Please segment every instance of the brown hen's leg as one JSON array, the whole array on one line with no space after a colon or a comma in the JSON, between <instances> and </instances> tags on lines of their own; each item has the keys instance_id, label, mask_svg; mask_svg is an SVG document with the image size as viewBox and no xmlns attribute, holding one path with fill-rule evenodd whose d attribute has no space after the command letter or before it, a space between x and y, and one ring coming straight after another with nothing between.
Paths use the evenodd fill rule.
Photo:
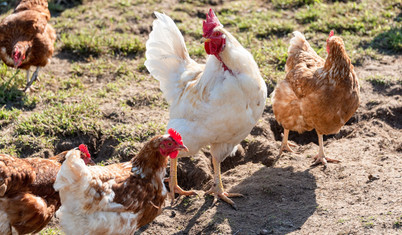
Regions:
<instances>
[{"instance_id":1,"label":"brown hen's leg","mask_svg":"<svg viewBox=\"0 0 402 235\"><path fill-rule=\"evenodd\" d=\"M29 92L31 86L35 80L38 80L38 75L40 68L41 67L37 67L30 80L29 79L29 68L27 71L27 84L25 90L24 88L24 92Z\"/></svg>"},{"instance_id":2,"label":"brown hen's leg","mask_svg":"<svg viewBox=\"0 0 402 235\"><path fill-rule=\"evenodd\" d=\"M176 159L170 159L170 179L168 180L169 182L170 193L169 194L171 198L171 203L173 204L175 197L175 193L177 193L180 195L190 196L191 195L198 195L193 191L186 191L182 189L178 186L177 175L177 164L178 158L174 158Z\"/></svg>"},{"instance_id":3,"label":"brown hen's leg","mask_svg":"<svg viewBox=\"0 0 402 235\"><path fill-rule=\"evenodd\" d=\"M280 149L279 156L281 155L284 150L290 152L294 152L290 147L290 146L295 147L296 147L296 145L288 142L289 129L288 131L288 129L284 129L284 134L282 143Z\"/></svg>"},{"instance_id":4,"label":"brown hen's leg","mask_svg":"<svg viewBox=\"0 0 402 235\"><path fill-rule=\"evenodd\" d=\"M318 134L319 146L319 152L314 158L314 160L313 165L317 165L321 163L326 167L327 166L327 162L334 163L338 163L341 161L333 159L332 159L325 156L323 144L323 136L324 135L316 133Z\"/></svg>"},{"instance_id":5,"label":"brown hen's leg","mask_svg":"<svg viewBox=\"0 0 402 235\"><path fill-rule=\"evenodd\" d=\"M214 184L212 188L207 192L207 194L211 194L215 196L213 204L217 203L217 197L219 197L226 202L230 204L233 208L237 210L238 209L236 205L229 197L243 197L243 195L238 193L229 193L225 192L223 186L221 178L221 173L220 162L219 162L214 158L216 157L212 157L212 160L214 168Z\"/></svg>"}]
</instances>

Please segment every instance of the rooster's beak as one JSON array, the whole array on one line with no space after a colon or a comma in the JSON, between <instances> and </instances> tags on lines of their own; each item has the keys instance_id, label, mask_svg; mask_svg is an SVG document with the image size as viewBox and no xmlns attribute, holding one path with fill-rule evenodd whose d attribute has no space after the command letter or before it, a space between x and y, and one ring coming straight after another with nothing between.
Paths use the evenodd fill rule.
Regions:
<instances>
[{"instance_id":1,"label":"rooster's beak","mask_svg":"<svg viewBox=\"0 0 402 235\"><path fill-rule=\"evenodd\" d=\"M204 43L210 42L212 40L208 38L208 39L205 40Z\"/></svg>"}]
</instances>

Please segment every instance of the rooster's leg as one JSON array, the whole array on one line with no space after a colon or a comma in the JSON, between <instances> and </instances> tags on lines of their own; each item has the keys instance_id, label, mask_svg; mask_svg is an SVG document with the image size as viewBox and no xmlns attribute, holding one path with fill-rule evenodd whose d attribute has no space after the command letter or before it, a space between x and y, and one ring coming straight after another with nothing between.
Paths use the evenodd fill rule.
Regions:
<instances>
[{"instance_id":1,"label":"rooster's leg","mask_svg":"<svg viewBox=\"0 0 402 235\"><path fill-rule=\"evenodd\" d=\"M339 163L341 161L333 159L332 159L325 156L323 144L323 136L324 135L316 133L318 134L319 146L319 152L314 158L314 160L313 165L317 165L321 163L326 167L327 166L327 162L335 163Z\"/></svg>"},{"instance_id":2,"label":"rooster's leg","mask_svg":"<svg viewBox=\"0 0 402 235\"><path fill-rule=\"evenodd\" d=\"M27 84L25 89L24 90L25 92L29 91L30 87L33 83L36 79L37 81L39 71L40 69L40 67L37 67L30 80L28 79L29 77L29 70L27 70Z\"/></svg>"},{"instance_id":3,"label":"rooster's leg","mask_svg":"<svg viewBox=\"0 0 402 235\"><path fill-rule=\"evenodd\" d=\"M284 129L284 134L282 143L280 148L279 157L285 149L285 151L294 152L290 147L290 146L295 147L296 147L296 145L288 142L289 129L288 131L288 129Z\"/></svg>"},{"instance_id":4,"label":"rooster's leg","mask_svg":"<svg viewBox=\"0 0 402 235\"><path fill-rule=\"evenodd\" d=\"M221 173L220 162L214 157L212 157L212 159L214 170L214 184L212 188L206 193L215 195L214 204L215 204L217 200L217 197L219 197L226 202L230 204L233 208L237 210L237 206L236 205L229 197L243 197L243 195L238 193L229 193L225 192L223 186L221 178Z\"/></svg>"},{"instance_id":5,"label":"rooster's leg","mask_svg":"<svg viewBox=\"0 0 402 235\"><path fill-rule=\"evenodd\" d=\"M174 158L176 159L170 159L170 177L169 181L170 195L172 204L173 204L175 196L175 193L179 193L178 194L187 196L194 195L198 195L193 191L186 191L182 189L178 186L177 175L177 164L178 158Z\"/></svg>"}]
</instances>

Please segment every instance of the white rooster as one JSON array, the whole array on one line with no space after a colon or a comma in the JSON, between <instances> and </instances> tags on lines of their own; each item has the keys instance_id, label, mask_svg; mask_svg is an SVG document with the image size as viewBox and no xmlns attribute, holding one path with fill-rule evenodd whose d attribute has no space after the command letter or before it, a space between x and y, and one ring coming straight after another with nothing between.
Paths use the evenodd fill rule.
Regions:
<instances>
[{"instance_id":1,"label":"white rooster","mask_svg":"<svg viewBox=\"0 0 402 235\"><path fill-rule=\"evenodd\" d=\"M267 95L267 89L258 67L252 56L229 32L225 30L211 8L203 24L203 36L205 40L205 51L209 54L206 64L199 64L190 58L182 35L171 18L166 15L155 12L157 18L153 23L153 29L146 44L146 60L145 65L152 76L160 81L160 87L166 99L170 105L170 120L167 128L173 128L182 134L184 143L190 151L186 153L180 153L178 157L183 157L196 154L203 147L209 144L214 170L214 185L208 193L213 194L215 198L219 197L236 208L235 204L229 197L242 195L238 194L225 192L222 183L220 165L223 160L228 156L235 153L236 147L250 132L261 116L263 112ZM177 158L171 160L170 173L170 192L173 200L175 192L182 195L191 195L196 193L189 191L184 191L177 185Z\"/></svg>"}]
</instances>

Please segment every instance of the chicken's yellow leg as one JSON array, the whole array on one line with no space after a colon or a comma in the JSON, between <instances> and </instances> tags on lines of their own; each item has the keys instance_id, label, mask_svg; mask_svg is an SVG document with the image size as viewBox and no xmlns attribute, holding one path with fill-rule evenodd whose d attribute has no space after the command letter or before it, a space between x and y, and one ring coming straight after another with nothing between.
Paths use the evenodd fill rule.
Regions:
<instances>
[{"instance_id":1,"label":"chicken's yellow leg","mask_svg":"<svg viewBox=\"0 0 402 235\"><path fill-rule=\"evenodd\" d=\"M316 133L318 134L319 146L319 152L314 158L314 160L313 165L317 165L321 163L326 167L328 161L329 162L334 163L338 163L341 161L333 159L332 159L325 156L323 144L323 136L324 135Z\"/></svg>"},{"instance_id":2,"label":"chicken's yellow leg","mask_svg":"<svg viewBox=\"0 0 402 235\"><path fill-rule=\"evenodd\" d=\"M288 142L289 129L288 131L288 129L284 129L284 134L282 143L280 148L279 157L285 149L285 151L294 152L290 147L290 146L295 147L296 147L296 145Z\"/></svg>"},{"instance_id":3,"label":"chicken's yellow leg","mask_svg":"<svg viewBox=\"0 0 402 235\"><path fill-rule=\"evenodd\" d=\"M175 197L175 193L179 193L178 194L187 196L194 195L198 195L193 191L185 191L178 186L177 175L177 164L178 158L174 158L176 159L170 159L170 173L169 186L172 205Z\"/></svg>"},{"instance_id":4,"label":"chicken's yellow leg","mask_svg":"<svg viewBox=\"0 0 402 235\"><path fill-rule=\"evenodd\" d=\"M214 170L214 184L212 188L206 193L215 195L214 204L215 204L217 200L217 197L219 197L226 202L230 204L233 208L237 210L237 206L236 205L229 197L243 197L243 195L238 193L229 193L225 192L223 186L221 178L221 172L220 163L221 162L217 161L213 156L212 159Z\"/></svg>"}]
</instances>

